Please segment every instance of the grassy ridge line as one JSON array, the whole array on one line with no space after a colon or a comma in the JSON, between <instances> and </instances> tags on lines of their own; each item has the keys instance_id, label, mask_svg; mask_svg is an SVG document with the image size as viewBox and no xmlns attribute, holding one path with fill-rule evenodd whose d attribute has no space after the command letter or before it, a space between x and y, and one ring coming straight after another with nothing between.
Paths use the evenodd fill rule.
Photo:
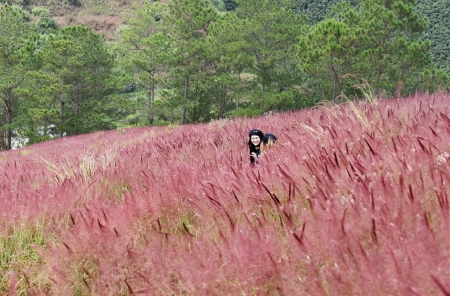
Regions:
<instances>
[{"instance_id":1,"label":"grassy ridge line","mask_svg":"<svg viewBox=\"0 0 450 296\"><path fill-rule=\"evenodd\" d=\"M381 101L375 104L353 103L256 118L214 122L209 124L136 129L102 132L43 143L0 155L1 194L0 204L2 260L1 292L100 295L146 293L161 295L174 294L269 294L396 295L412 293L428 295L442 292L449 277L448 198L448 171L450 120L447 94L417 96L406 99ZM248 163L247 134L252 127L275 133L279 139L279 145L265 154L261 165L252 168Z\"/></svg>"}]
</instances>

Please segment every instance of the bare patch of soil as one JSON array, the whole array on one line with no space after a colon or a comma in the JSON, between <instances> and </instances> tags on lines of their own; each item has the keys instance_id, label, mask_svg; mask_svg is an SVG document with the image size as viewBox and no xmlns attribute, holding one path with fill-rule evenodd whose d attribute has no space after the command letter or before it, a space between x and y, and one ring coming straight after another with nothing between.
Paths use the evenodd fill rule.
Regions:
<instances>
[{"instance_id":1,"label":"bare patch of soil","mask_svg":"<svg viewBox=\"0 0 450 296\"><path fill-rule=\"evenodd\" d=\"M90 15L76 16L70 15L72 16L54 17L57 22L59 27L64 27L70 25L77 25L84 24L92 28L94 32L104 36L107 41L110 41L115 32L117 27L123 22L123 18L120 16L116 16L96 15L98 16Z\"/></svg>"}]
</instances>

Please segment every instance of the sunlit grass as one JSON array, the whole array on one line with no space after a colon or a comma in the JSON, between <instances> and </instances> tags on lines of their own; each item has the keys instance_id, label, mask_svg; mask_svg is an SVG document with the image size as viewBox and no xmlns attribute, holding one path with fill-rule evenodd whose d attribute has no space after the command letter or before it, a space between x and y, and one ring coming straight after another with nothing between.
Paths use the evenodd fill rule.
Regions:
<instances>
[{"instance_id":1,"label":"sunlit grass","mask_svg":"<svg viewBox=\"0 0 450 296\"><path fill-rule=\"evenodd\" d=\"M28 291L29 286L32 282L37 285L46 285L40 281L39 273L35 268L41 264L41 258L37 250L46 246L47 240L47 235L43 228L43 224L39 223L33 225L19 224L21 225L12 224L2 231L0 235L0 293L8 293L9 284L11 273L16 275L21 279L15 284L17 291ZM26 277L24 273L25 270L33 272Z\"/></svg>"}]
</instances>

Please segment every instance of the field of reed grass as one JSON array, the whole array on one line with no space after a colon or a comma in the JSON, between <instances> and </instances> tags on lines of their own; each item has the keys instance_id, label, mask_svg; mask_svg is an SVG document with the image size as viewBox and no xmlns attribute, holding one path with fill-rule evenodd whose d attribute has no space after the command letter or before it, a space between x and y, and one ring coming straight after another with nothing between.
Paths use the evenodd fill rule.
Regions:
<instances>
[{"instance_id":1,"label":"field of reed grass","mask_svg":"<svg viewBox=\"0 0 450 296\"><path fill-rule=\"evenodd\" d=\"M364 102L349 102L334 106L324 104L313 109L231 121L216 121L209 124L140 128L101 132L51 141L0 154L0 295L371 295L450 295L450 226L449 222L450 160L450 96L446 94L430 94L401 99ZM260 165L250 166L247 143L249 130L255 128L274 133L278 139L276 146L265 152Z\"/></svg>"}]
</instances>

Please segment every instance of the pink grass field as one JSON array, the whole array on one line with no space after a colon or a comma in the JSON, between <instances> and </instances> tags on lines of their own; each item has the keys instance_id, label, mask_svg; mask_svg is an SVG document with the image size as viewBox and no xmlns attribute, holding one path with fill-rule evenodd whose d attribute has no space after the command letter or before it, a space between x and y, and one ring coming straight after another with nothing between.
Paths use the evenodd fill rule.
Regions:
<instances>
[{"instance_id":1,"label":"pink grass field","mask_svg":"<svg viewBox=\"0 0 450 296\"><path fill-rule=\"evenodd\" d=\"M342 104L338 106L325 105L313 109L231 121L216 121L208 124L141 128L101 132L51 141L0 154L0 250L3 254L0 270L0 294L19 295L358 295L450 295L450 229L449 225L450 159L450 95L432 94L394 100ZM265 153L259 165L250 166L248 152L248 131L253 128L274 133L278 139L277 145Z\"/></svg>"}]
</instances>

